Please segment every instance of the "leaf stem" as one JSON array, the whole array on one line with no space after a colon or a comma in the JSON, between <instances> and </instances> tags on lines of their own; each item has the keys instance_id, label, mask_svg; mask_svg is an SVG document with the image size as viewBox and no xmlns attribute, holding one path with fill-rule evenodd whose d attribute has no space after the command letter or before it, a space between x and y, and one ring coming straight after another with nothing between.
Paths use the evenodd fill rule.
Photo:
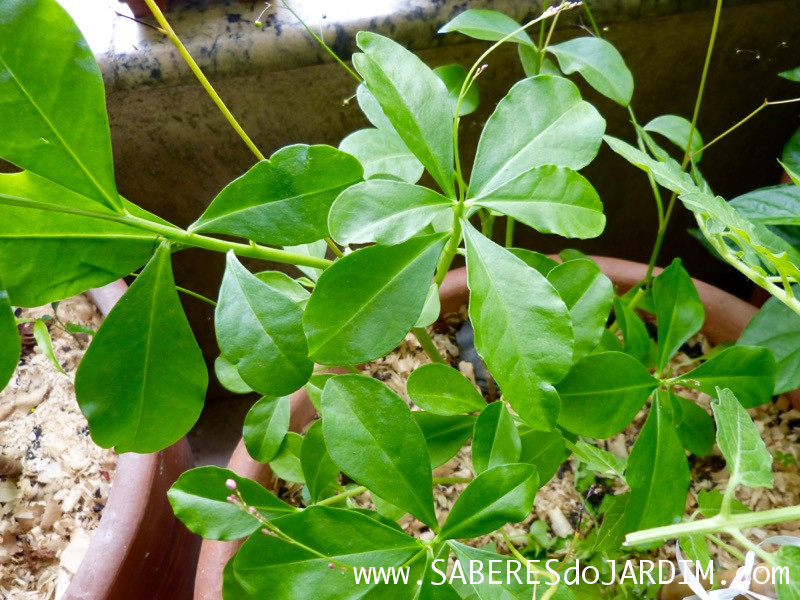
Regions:
<instances>
[{"instance_id":1,"label":"leaf stem","mask_svg":"<svg viewBox=\"0 0 800 600\"><path fill-rule=\"evenodd\" d=\"M753 552L758 556L766 563L772 566L776 566L777 564L774 558L771 554L755 544L737 529L731 528L725 531L728 534L749 551Z\"/></svg>"},{"instance_id":2,"label":"leaf stem","mask_svg":"<svg viewBox=\"0 0 800 600\"><path fill-rule=\"evenodd\" d=\"M629 546L645 545L654 542L677 538L691 534L728 533L730 529L740 530L800 519L800 505L799 505L749 513L734 514L727 518L717 515L708 519L671 525L634 532L627 535L624 545Z\"/></svg>"},{"instance_id":3,"label":"leaf stem","mask_svg":"<svg viewBox=\"0 0 800 600\"><path fill-rule=\"evenodd\" d=\"M506 223L505 238L505 247L509 248L513 247L513 242L515 219L512 217L507 217Z\"/></svg>"},{"instance_id":4,"label":"leaf stem","mask_svg":"<svg viewBox=\"0 0 800 600\"><path fill-rule=\"evenodd\" d=\"M320 506L335 504L348 498L357 496L369 490L363 486L358 486L319 501L314 504Z\"/></svg>"},{"instance_id":5,"label":"leaf stem","mask_svg":"<svg viewBox=\"0 0 800 600\"><path fill-rule=\"evenodd\" d=\"M189 289L176 285L175 284L175 289L180 292L195 298L207 303L215 307L217 306L217 302L199 293ZM128 275L135 278L141 274L134 272Z\"/></svg>"},{"instance_id":6,"label":"leaf stem","mask_svg":"<svg viewBox=\"0 0 800 600\"><path fill-rule=\"evenodd\" d=\"M437 348L427 330L425 327L413 327L412 331L421 346L432 362L444 363L446 362Z\"/></svg>"},{"instance_id":7,"label":"leaf stem","mask_svg":"<svg viewBox=\"0 0 800 600\"><path fill-rule=\"evenodd\" d=\"M218 108L250 150L259 160L265 160L264 156L259 150L237 121L191 55L178 37L154 0L144 0L159 24L161 30L170 40Z\"/></svg>"},{"instance_id":8,"label":"leaf stem","mask_svg":"<svg viewBox=\"0 0 800 600\"><path fill-rule=\"evenodd\" d=\"M0 193L0 205L13 206L69 214L119 223L154 233L179 244L225 253L231 250L238 256L295 265L324 269L334 263L329 260L276 249L256 244L245 244L227 241L190 232L173 225L167 225L135 216L128 213L120 215L115 213L85 210L62 205L52 204Z\"/></svg>"},{"instance_id":9,"label":"leaf stem","mask_svg":"<svg viewBox=\"0 0 800 600\"><path fill-rule=\"evenodd\" d=\"M727 552L727 553L741 561L744 562L746 556L735 547L727 543L720 538L712 534L705 534L705 538L707 539Z\"/></svg>"}]
</instances>

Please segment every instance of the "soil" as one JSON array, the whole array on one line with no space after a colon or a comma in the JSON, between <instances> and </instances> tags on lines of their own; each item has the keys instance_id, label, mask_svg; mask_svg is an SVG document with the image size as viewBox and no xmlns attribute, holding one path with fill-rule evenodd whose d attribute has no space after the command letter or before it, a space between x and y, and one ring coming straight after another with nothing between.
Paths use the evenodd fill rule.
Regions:
<instances>
[{"instance_id":1,"label":"soil","mask_svg":"<svg viewBox=\"0 0 800 600\"><path fill-rule=\"evenodd\" d=\"M773 463L774 489L740 488L735 497L751 510L759 510L800 504L800 478L797 447L800 411L792 409L787 398L781 395L775 401L748 411L753 418L771 455L780 458ZM526 538L534 521L544 521L550 537L571 538L580 525L581 535L585 535L594 527L599 526L584 509L587 500L575 490L575 478L578 466L574 457L570 457L548 483L537 492L532 513L521 523L505 526L511 540ZM419 410L407 398L405 381L414 369L431 361L410 333L392 354L363 366L362 372L380 380L408 401L412 410ZM702 489L723 489L729 475L724 459L716 446L708 457L689 456L692 483L687 497L686 514L691 515L697 507L696 496ZM466 306L458 313L436 323L431 332L433 340L445 359L456 367L479 388L472 363L459 360L459 349L456 343L456 333L467 317ZM649 412L649 402L628 427L618 435L598 443L601 447L621 457L627 457ZM703 335L699 334L687 343L670 364L675 374L693 369L693 357L707 352L712 348ZM434 477L472 477L471 448L468 443L448 462L434 470ZM440 523L467 484L435 485L434 496ZM775 535L800 535L800 522L796 521L748 530L749 537L756 542ZM406 514L398 523L408 532L423 539L431 539L434 535L430 528ZM482 547L493 543L500 553L509 553L501 534L491 534L469 541L470 545ZM740 561L710 544L710 553L723 569L741 566ZM279 482L279 496L295 504L302 503L300 495L301 486ZM628 487L619 480L606 480L594 494L622 494ZM711 414L710 397L696 390L680 389L681 394L696 401ZM650 558L675 560L674 545L666 544L650 553ZM351 500L356 506L375 508L366 492ZM550 558L561 558L565 552L564 548L549 553ZM598 504L601 497L592 497L592 503ZM556 547L567 548L568 543Z\"/></svg>"},{"instance_id":2,"label":"soil","mask_svg":"<svg viewBox=\"0 0 800 600\"><path fill-rule=\"evenodd\" d=\"M95 446L90 437L87 423L75 400L73 381L75 372L89 340L86 334L71 335L51 320L48 324L56 357L66 374L60 373L35 343L30 325L23 327L23 355L17 370L5 390L0 393L0 600L49 600L59 598L67 588L83 557L106 504L116 464L116 453ZM87 297L80 295L60 303L56 312L61 322L84 325L96 330L102 321L101 315ZM31 318L54 314L51 306L23 310L18 316Z\"/></svg>"}]
</instances>

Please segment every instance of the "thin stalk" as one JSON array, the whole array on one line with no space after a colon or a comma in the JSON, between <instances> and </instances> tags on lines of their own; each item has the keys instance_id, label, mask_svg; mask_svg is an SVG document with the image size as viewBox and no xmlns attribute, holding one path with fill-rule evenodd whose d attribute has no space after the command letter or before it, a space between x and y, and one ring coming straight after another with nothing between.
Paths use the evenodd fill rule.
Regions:
<instances>
[{"instance_id":1,"label":"thin stalk","mask_svg":"<svg viewBox=\"0 0 800 600\"><path fill-rule=\"evenodd\" d=\"M705 537L707 539L724 550L729 554L743 563L745 560L745 555L741 552L735 547L727 543L720 538L712 534L706 534Z\"/></svg>"},{"instance_id":2,"label":"thin stalk","mask_svg":"<svg viewBox=\"0 0 800 600\"><path fill-rule=\"evenodd\" d=\"M440 287L448 271L457 252L461 237L462 230L461 217L463 213L463 204L459 202L454 208L454 222L450 237L446 246L439 260L435 280L436 285Z\"/></svg>"},{"instance_id":3,"label":"thin stalk","mask_svg":"<svg viewBox=\"0 0 800 600\"><path fill-rule=\"evenodd\" d=\"M326 237L325 240L327 245L338 258L344 257L344 253L341 250L336 244L330 237Z\"/></svg>"},{"instance_id":4,"label":"thin stalk","mask_svg":"<svg viewBox=\"0 0 800 600\"><path fill-rule=\"evenodd\" d=\"M217 306L217 302L199 293L176 285L174 286L177 291L200 300L209 304L215 307ZM141 274L134 272L129 274L129 276L136 278Z\"/></svg>"},{"instance_id":5,"label":"thin stalk","mask_svg":"<svg viewBox=\"0 0 800 600\"><path fill-rule=\"evenodd\" d=\"M515 219L512 217L507 217L506 223L505 236L505 247L509 248L513 247L513 242Z\"/></svg>"},{"instance_id":6,"label":"thin stalk","mask_svg":"<svg viewBox=\"0 0 800 600\"><path fill-rule=\"evenodd\" d=\"M282 6L292 14L323 49L359 83L363 82L362 81L361 77L356 73L325 43L323 39L312 30L306 23L291 7L285 0L281 0Z\"/></svg>"},{"instance_id":7,"label":"thin stalk","mask_svg":"<svg viewBox=\"0 0 800 600\"><path fill-rule=\"evenodd\" d=\"M670 525L631 533L626 536L625 546L634 546L643 545L658 541L673 539L692 534L728 533L732 529L740 530L800 519L800 505L751 513L735 514L726 519L719 515L710 518L692 522Z\"/></svg>"},{"instance_id":8,"label":"thin stalk","mask_svg":"<svg viewBox=\"0 0 800 600\"><path fill-rule=\"evenodd\" d=\"M426 328L424 327L412 327L412 332L425 352L432 362L440 363L444 363L446 362L439 351L436 347Z\"/></svg>"},{"instance_id":9,"label":"thin stalk","mask_svg":"<svg viewBox=\"0 0 800 600\"><path fill-rule=\"evenodd\" d=\"M583 5L584 12L589 20L592 28L594 32L597 37L602 37L600 30L593 16L591 9L590 9L588 0L584 0Z\"/></svg>"},{"instance_id":10,"label":"thin stalk","mask_svg":"<svg viewBox=\"0 0 800 600\"><path fill-rule=\"evenodd\" d=\"M737 529L728 529L726 532L749 551L753 552L758 556L766 563L772 566L776 566L778 564L772 554L766 551L752 542Z\"/></svg>"},{"instance_id":11,"label":"thin stalk","mask_svg":"<svg viewBox=\"0 0 800 600\"><path fill-rule=\"evenodd\" d=\"M154 233L184 246L196 247L224 253L233 250L236 255L263 260L316 268L325 269L333 263L327 259L308 256L255 244L245 244L227 241L190 232L173 225L165 225L128 214L118 214L72 208L68 206L51 204L0 193L0 205L15 206L94 218L123 224Z\"/></svg>"},{"instance_id":12,"label":"thin stalk","mask_svg":"<svg viewBox=\"0 0 800 600\"><path fill-rule=\"evenodd\" d=\"M162 32L168 37L218 108L250 150L260 161L266 159L237 121L191 55L178 37L154 0L144 0L159 24Z\"/></svg>"},{"instance_id":13,"label":"thin stalk","mask_svg":"<svg viewBox=\"0 0 800 600\"><path fill-rule=\"evenodd\" d=\"M486 237L491 239L493 235L495 216L488 211L486 211L486 217L482 219L482 234Z\"/></svg>"},{"instance_id":14,"label":"thin stalk","mask_svg":"<svg viewBox=\"0 0 800 600\"><path fill-rule=\"evenodd\" d=\"M369 490L363 486L358 486L338 494L318 501L314 505L322 506L334 504L351 497L357 496Z\"/></svg>"}]
</instances>

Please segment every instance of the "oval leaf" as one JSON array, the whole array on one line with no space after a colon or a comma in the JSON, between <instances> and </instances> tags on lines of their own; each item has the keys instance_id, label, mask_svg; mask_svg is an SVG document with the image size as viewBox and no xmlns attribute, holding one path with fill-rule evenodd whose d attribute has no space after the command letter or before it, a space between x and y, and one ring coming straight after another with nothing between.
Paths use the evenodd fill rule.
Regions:
<instances>
[{"instance_id":1,"label":"oval leaf","mask_svg":"<svg viewBox=\"0 0 800 600\"><path fill-rule=\"evenodd\" d=\"M597 193L588 181L575 171L562 167L547 165L525 171L467 203L484 207L514 218L543 233L554 233L565 237L586 239L598 236L603 230L606 222L602 203Z\"/></svg>"},{"instance_id":2,"label":"oval leaf","mask_svg":"<svg viewBox=\"0 0 800 600\"><path fill-rule=\"evenodd\" d=\"M358 33L356 40L363 53L355 53L352 58L354 65L364 79L365 86L376 98L383 112L406 145L411 150L437 182L446 196L454 198L454 159L452 139L453 117L448 92L443 82L423 63L414 54L388 38L372 33L363 31Z\"/></svg>"},{"instance_id":3,"label":"oval leaf","mask_svg":"<svg viewBox=\"0 0 800 600\"><path fill-rule=\"evenodd\" d=\"M487 406L481 394L469 380L456 369L447 365L439 363L432 363L421 366L411 373L407 381L407 389L409 397L417 406L429 412L441 415L454 415L483 410Z\"/></svg>"},{"instance_id":4,"label":"oval leaf","mask_svg":"<svg viewBox=\"0 0 800 600\"><path fill-rule=\"evenodd\" d=\"M330 379L326 384L322 396L323 432L330 455L343 472L359 483L366 486L390 503L409 512L433 528L438 528L433 507L432 478L428 453L424 437L405 401L380 382L360 375L344 375Z\"/></svg>"},{"instance_id":5,"label":"oval leaf","mask_svg":"<svg viewBox=\"0 0 800 600\"><path fill-rule=\"evenodd\" d=\"M330 456L323 436L322 421L316 420L306 433L301 449L301 463L306 484L312 502L316 502L323 498L326 491L337 483L339 469Z\"/></svg>"},{"instance_id":6,"label":"oval leaf","mask_svg":"<svg viewBox=\"0 0 800 600\"><path fill-rule=\"evenodd\" d=\"M68 13L56 2L30 2L23 0L8 0L0 6L0 118L3 125L3 134L0 138L0 157L82 195L119 213L123 212L122 201L117 192L114 179L113 160L102 76L90 48Z\"/></svg>"},{"instance_id":7,"label":"oval leaf","mask_svg":"<svg viewBox=\"0 0 800 600\"><path fill-rule=\"evenodd\" d=\"M233 493L226 486L226 481L230 479L236 482L238 491L249 506L254 506L265 519L269 520L297 511L297 509L283 502L255 481L241 477L232 471L214 466L204 466L187 471L180 476L167 493L171 505L176 516L185 524L188 529L206 539L219 540L233 540L245 537L262 527L259 519L226 499Z\"/></svg>"},{"instance_id":8,"label":"oval leaf","mask_svg":"<svg viewBox=\"0 0 800 600\"><path fill-rule=\"evenodd\" d=\"M679 260L675 259L672 264L654 279L652 290L657 322L658 352L658 370L662 370L670 359L683 343L700 330L705 319L705 310L693 282Z\"/></svg>"},{"instance_id":9,"label":"oval leaf","mask_svg":"<svg viewBox=\"0 0 800 600\"><path fill-rule=\"evenodd\" d=\"M514 523L524 520L530 512L538 485L538 478L535 466L524 464L508 464L491 468L477 476L464 490L454 504L440 534L441 539L454 539L478 537L494 530L510 522Z\"/></svg>"},{"instance_id":10,"label":"oval leaf","mask_svg":"<svg viewBox=\"0 0 800 600\"><path fill-rule=\"evenodd\" d=\"M575 434L598 438L606 438L616 434L628 425L642 407L651 393L659 383L638 360L622 352L605 352L586 356L573 366L572 370L557 386L561 402L560 425Z\"/></svg>"},{"instance_id":11,"label":"oval leaf","mask_svg":"<svg viewBox=\"0 0 800 600\"><path fill-rule=\"evenodd\" d=\"M290 401L288 396L277 398L264 397L255 403L248 412L245 418L243 429L243 440L250 457L265 464L275 458L289 430L290 414Z\"/></svg>"},{"instance_id":12,"label":"oval leaf","mask_svg":"<svg viewBox=\"0 0 800 600\"><path fill-rule=\"evenodd\" d=\"M774 356L769 349L750 346L737 345L724 350L691 371L676 378L675 383L698 389L713 396L717 387L729 388L739 400L745 408L751 408L770 401L775 387L776 364Z\"/></svg>"},{"instance_id":13,"label":"oval leaf","mask_svg":"<svg viewBox=\"0 0 800 600\"><path fill-rule=\"evenodd\" d=\"M559 399L551 385L565 376L571 362L573 339L571 320L566 305L546 278L504 249L480 234L465 221L467 270L470 293L469 315L475 330L475 347L495 377L506 399L522 419L535 429L550 430L555 425L559 411ZM519 293L520 288L527 291L523 294Z\"/></svg>"},{"instance_id":14,"label":"oval leaf","mask_svg":"<svg viewBox=\"0 0 800 600\"><path fill-rule=\"evenodd\" d=\"M567 261L551 270L547 276L548 281L552 284L565 303L572 317L575 339L572 361L575 362L595 349L601 339L611 309L613 298L613 287L611 282L602 272L597 264L587 258Z\"/></svg>"},{"instance_id":15,"label":"oval leaf","mask_svg":"<svg viewBox=\"0 0 800 600\"><path fill-rule=\"evenodd\" d=\"M631 450L626 473L626 480L632 492L625 508L627 531L651 528L673 523L683 515L689 483L689 466L681 443L676 434L667 414L662 407L662 396L657 392L645 424Z\"/></svg>"},{"instance_id":16,"label":"oval leaf","mask_svg":"<svg viewBox=\"0 0 800 600\"><path fill-rule=\"evenodd\" d=\"M562 71L566 74L571 74L577 72L598 92L624 106L629 106L632 97L634 85L633 78L622 57L613 45L605 40L598 37L581 37L557 44L548 46L547 50L556 56Z\"/></svg>"},{"instance_id":17,"label":"oval leaf","mask_svg":"<svg viewBox=\"0 0 800 600\"><path fill-rule=\"evenodd\" d=\"M354 132L343 139L338 148L356 157L362 165L365 179L393 177L408 183L416 183L424 172L424 167L408 148L399 136L393 130L371 129L363 129Z\"/></svg>"},{"instance_id":18,"label":"oval leaf","mask_svg":"<svg viewBox=\"0 0 800 600\"><path fill-rule=\"evenodd\" d=\"M156 234L122 224L85 216L2 205L0 224L0 271L12 302L18 306L32 307L67 298L91 288L105 285L138 269L148 261L156 244ZM85 197L28 172L0 175L0 206L11 197L56 204L69 209L111 213ZM126 210L136 216L149 219L150 214L126 202Z\"/></svg>"},{"instance_id":19,"label":"oval leaf","mask_svg":"<svg viewBox=\"0 0 800 600\"><path fill-rule=\"evenodd\" d=\"M474 81L467 91L459 108L458 101L467 73L466 69L458 64L452 64L435 68L434 72L446 85L454 112L458 107L459 111L458 116L464 116L472 113L477 109L479 101L479 94L477 86Z\"/></svg>"},{"instance_id":20,"label":"oval leaf","mask_svg":"<svg viewBox=\"0 0 800 600\"><path fill-rule=\"evenodd\" d=\"M588 164L597 154L605 127L605 121L593 106L582 100L577 87L565 78L543 75L519 81L500 102L484 127L478 146L469 188L470 197L476 197L485 194L534 167L549 164L578 170Z\"/></svg>"},{"instance_id":21,"label":"oval leaf","mask_svg":"<svg viewBox=\"0 0 800 600\"><path fill-rule=\"evenodd\" d=\"M329 217L330 232L334 240L343 245L355 243L375 242L388 245L400 243L415 235L438 217L452 212L453 204L449 199L427 188L402 182L383 180L371 180L353 186L344 191L333 204Z\"/></svg>"},{"instance_id":22,"label":"oval leaf","mask_svg":"<svg viewBox=\"0 0 800 600\"><path fill-rule=\"evenodd\" d=\"M270 462L270 467L277 477L285 481L303 484L305 481L301 461L301 452L303 441L303 436L294 432L288 432L284 438L276 456Z\"/></svg>"},{"instance_id":23,"label":"oval leaf","mask_svg":"<svg viewBox=\"0 0 800 600\"><path fill-rule=\"evenodd\" d=\"M302 310L297 304L246 270L231 251L227 256L226 267L214 316L217 341L223 354L236 368L245 383L261 394L273 396L279 396L294 392L306 383L313 370L313 363L308 358L308 347L302 327Z\"/></svg>"},{"instance_id":24,"label":"oval leaf","mask_svg":"<svg viewBox=\"0 0 800 600\"><path fill-rule=\"evenodd\" d=\"M533 43L525 31L518 31L521 26L516 21L504 14L497 11L485 9L470 9L462 12L438 30L440 34L456 31L473 38L485 41L498 41L512 34L508 41L534 47Z\"/></svg>"},{"instance_id":25,"label":"oval leaf","mask_svg":"<svg viewBox=\"0 0 800 600\"><path fill-rule=\"evenodd\" d=\"M444 233L430 236L413 238L393 246L373 246L356 251L339 260L321 275L308 303L303 318L310 356L318 363L329 365L354 364L371 360L386 354L402 341L421 313L438 258L446 239Z\"/></svg>"},{"instance_id":26,"label":"oval leaf","mask_svg":"<svg viewBox=\"0 0 800 600\"><path fill-rule=\"evenodd\" d=\"M536 467L540 482L543 484L549 481L566 458L565 453L565 443L561 431L557 429L549 432L537 431L523 427L520 431L521 450L518 462L529 463Z\"/></svg>"},{"instance_id":27,"label":"oval leaf","mask_svg":"<svg viewBox=\"0 0 800 600\"><path fill-rule=\"evenodd\" d=\"M240 394L244 394L252 392L252 388L245 383L241 378L235 366L230 363L225 357L220 355L215 359L214 366L215 374L220 384L227 390L233 393Z\"/></svg>"},{"instance_id":28,"label":"oval leaf","mask_svg":"<svg viewBox=\"0 0 800 600\"><path fill-rule=\"evenodd\" d=\"M645 131L657 133L665 137L672 142L684 152L689 144L689 136L691 129L691 122L684 118L674 115L663 115L653 119L644 126ZM701 150L704 144L701 136L699 132L695 130L692 136L692 142L690 150L692 153L692 161L699 162L702 156Z\"/></svg>"},{"instance_id":29,"label":"oval leaf","mask_svg":"<svg viewBox=\"0 0 800 600\"><path fill-rule=\"evenodd\" d=\"M421 411L413 411L412 416L423 433L430 457L432 469L440 466L452 458L464 445L472 435L476 418L472 416L462 415L444 416Z\"/></svg>"},{"instance_id":30,"label":"oval leaf","mask_svg":"<svg viewBox=\"0 0 800 600\"><path fill-rule=\"evenodd\" d=\"M800 187L793 184L785 184L761 188L739 196L730 201L730 205L734 207L744 218L767 225L787 225L796 226L800 225Z\"/></svg>"},{"instance_id":31,"label":"oval leaf","mask_svg":"<svg viewBox=\"0 0 800 600\"><path fill-rule=\"evenodd\" d=\"M320 240L328 235L327 219L330 206L341 191L362 179L363 169L355 157L329 146L292 145L281 149L266 160L260 162L225 187L196 222L189 227L190 231L224 233L271 245L295 245Z\"/></svg>"},{"instance_id":32,"label":"oval leaf","mask_svg":"<svg viewBox=\"0 0 800 600\"><path fill-rule=\"evenodd\" d=\"M519 462L521 450L520 437L514 421L503 402L498 401L486 406L476 420L472 446L472 462L476 475L495 466Z\"/></svg>"},{"instance_id":33,"label":"oval leaf","mask_svg":"<svg viewBox=\"0 0 800 600\"><path fill-rule=\"evenodd\" d=\"M114 447L119 453L132 451L142 453L159 451L179 440L195 423L202 409L208 380L205 362L184 313L174 285L169 247L161 245L151 260L109 314L93 339L76 372L75 387L77 400L88 421L93 440L102 447Z\"/></svg>"}]
</instances>

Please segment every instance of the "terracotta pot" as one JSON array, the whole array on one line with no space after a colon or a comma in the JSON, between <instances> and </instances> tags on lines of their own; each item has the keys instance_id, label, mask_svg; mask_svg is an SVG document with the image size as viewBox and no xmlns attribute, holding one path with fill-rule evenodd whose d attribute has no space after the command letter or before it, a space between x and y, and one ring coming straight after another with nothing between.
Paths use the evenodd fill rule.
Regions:
<instances>
[{"instance_id":1,"label":"terracotta pot","mask_svg":"<svg viewBox=\"0 0 800 600\"><path fill-rule=\"evenodd\" d=\"M706 310L706 321L702 331L714 344L737 339L757 309L748 303L704 282L693 280ZM244 541L240 540L231 542L204 541L202 545L195 584L194 600L221 600L222 570ZM640 282L646 273L647 265L620 259L592 256L605 274L611 279L619 293L623 293ZM468 301L467 275L465 267L449 271L440 288L441 313L445 314L455 312ZM268 466L257 462L250 458L241 439L228 464L228 468L243 476L249 477L266 486L271 484L272 473ZM305 391L301 389L291 396L292 418L290 425L292 431L300 432L315 418L316 413ZM656 269L654 273L660 273L663 269Z\"/></svg>"},{"instance_id":2,"label":"terracotta pot","mask_svg":"<svg viewBox=\"0 0 800 600\"><path fill-rule=\"evenodd\" d=\"M195 465L188 442L185 438L159 453L147 454L124 453L119 456L110 494L100 522L82 562L62 600L116 600L120 599L177 600L190 597L200 539L188 531L173 514L166 492L182 472ZM90 292L89 295L105 316L128 287L122 280Z\"/></svg>"}]
</instances>

